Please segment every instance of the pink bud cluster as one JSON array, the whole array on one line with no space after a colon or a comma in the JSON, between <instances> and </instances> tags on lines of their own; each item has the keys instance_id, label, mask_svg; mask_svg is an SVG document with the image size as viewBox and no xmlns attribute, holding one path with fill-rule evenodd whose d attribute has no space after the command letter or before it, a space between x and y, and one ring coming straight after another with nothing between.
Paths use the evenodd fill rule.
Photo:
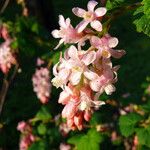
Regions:
<instances>
[{"instance_id":1,"label":"pink bud cluster","mask_svg":"<svg viewBox=\"0 0 150 150\"><path fill-rule=\"evenodd\" d=\"M44 104L47 103L50 97L51 88L50 77L49 71L48 68L44 67L40 67L39 69L36 69L36 71L32 78L33 85L33 89L35 93L36 91L37 96L41 102L42 103ZM38 65L42 63L43 63L41 59L40 61L38 58Z\"/></svg>"},{"instance_id":2,"label":"pink bud cluster","mask_svg":"<svg viewBox=\"0 0 150 150\"><path fill-rule=\"evenodd\" d=\"M10 68L11 68L11 66L16 64L16 60L11 50L11 49L10 45L12 40L10 38L6 27L5 26L1 26L0 29L0 37L4 39L5 40L0 46L0 68L3 73L6 74L8 73Z\"/></svg>"},{"instance_id":3,"label":"pink bud cluster","mask_svg":"<svg viewBox=\"0 0 150 150\"><path fill-rule=\"evenodd\" d=\"M29 123L25 122L26 121L22 121L18 123L17 130L21 132L22 134L20 139L20 143L19 148L21 150L28 150L29 146L31 146L32 143L35 142L36 138L32 133L32 128Z\"/></svg>"},{"instance_id":4,"label":"pink bud cluster","mask_svg":"<svg viewBox=\"0 0 150 150\"><path fill-rule=\"evenodd\" d=\"M65 20L62 15L59 16L59 20L60 30L53 30L52 35L56 38L61 38L61 39L57 47L59 47L62 43L67 44L65 43L78 44L78 49L76 46L72 45L65 51L63 57L61 53L59 62L53 67L53 73L55 77L52 80L52 84L58 88L60 87L64 90L60 94L58 102L64 105L64 108L62 112L62 117L66 118L68 127L73 130L77 129L81 130L84 126L84 121L89 121L93 112L101 106L104 102L98 100L100 95L105 92L107 95L111 95L116 89L114 85L117 81L117 71L119 68L119 66L113 66L111 61L111 57L117 58L121 58L125 54L125 50L113 50L118 44L118 40L116 37L112 37L107 33L100 36L98 35L104 30L101 22L106 12L106 8L102 7L95 9L95 8L98 3L95 1L89 1L87 7L88 11L77 7L73 9L73 13L77 16L83 18L83 19L75 28L71 25L69 17ZM90 43L90 47L86 50L82 48L86 43L87 39Z\"/></svg>"}]
</instances>

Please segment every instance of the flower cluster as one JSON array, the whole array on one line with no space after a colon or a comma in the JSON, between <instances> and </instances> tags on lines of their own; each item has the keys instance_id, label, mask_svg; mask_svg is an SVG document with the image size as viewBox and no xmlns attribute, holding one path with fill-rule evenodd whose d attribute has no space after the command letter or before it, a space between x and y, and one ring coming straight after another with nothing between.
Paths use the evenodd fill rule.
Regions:
<instances>
[{"instance_id":1,"label":"flower cluster","mask_svg":"<svg viewBox=\"0 0 150 150\"><path fill-rule=\"evenodd\" d=\"M95 9L95 8L98 3L95 1L89 1L87 7L88 11L84 10L80 8L73 8L73 13L84 19L74 28L70 23L70 19L68 18L65 20L62 15L59 18L60 30L53 30L52 35L56 38L61 38L61 39L57 47L64 43L78 44L78 49L76 46L72 45L65 51L63 57L61 53L59 62L53 67L53 73L55 77L52 80L53 85L58 88L60 87L64 90L60 94L58 102L65 106L62 112L62 117L66 118L68 127L73 130L77 129L81 130L84 126L84 121L89 121L94 110L98 109L101 105L106 104L102 101L98 100L100 95L104 92L110 96L116 89L114 85L117 81L117 71L119 68L119 66L113 66L111 61L111 57L116 58L121 58L126 52L122 50L113 50L118 44L118 39L115 37L111 37L108 33L104 33L100 37L100 33L104 30L101 22L106 12L106 8L102 7ZM86 43L87 39L90 43L90 47L86 50L82 48Z\"/></svg>"},{"instance_id":2,"label":"flower cluster","mask_svg":"<svg viewBox=\"0 0 150 150\"><path fill-rule=\"evenodd\" d=\"M5 26L1 26L0 29L0 37L4 39L5 40L0 46L0 68L3 73L7 74L12 65L15 65L16 64L16 60L11 50L12 50L10 46L12 39L10 39L7 29Z\"/></svg>"},{"instance_id":3,"label":"flower cluster","mask_svg":"<svg viewBox=\"0 0 150 150\"><path fill-rule=\"evenodd\" d=\"M42 103L44 104L47 103L50 97L51 88L50 77L49 71L47 67L41 67L38 69L36 69L36 71L32 78L33 85L34 89L34 92L36 92L37 96L41 102ZM38 59L37 64L40 65L44 62L43 61Z\"/></svg>"},{"instance_id":4,"label":"flower cluster","mask_svg":"<svg viewBox=\"0 0 150 150\"><path fill-rule=\"evenodd\" d=\"M17 130L21 132L22 134L20 141L20 147L19 145L20 148L18 149L23 150L27 150L32 143L35 142L36 138L32 133L32 128L29 123L25 122L26 121L22 121L18 123Z\"/></svg>"}]
</instances>

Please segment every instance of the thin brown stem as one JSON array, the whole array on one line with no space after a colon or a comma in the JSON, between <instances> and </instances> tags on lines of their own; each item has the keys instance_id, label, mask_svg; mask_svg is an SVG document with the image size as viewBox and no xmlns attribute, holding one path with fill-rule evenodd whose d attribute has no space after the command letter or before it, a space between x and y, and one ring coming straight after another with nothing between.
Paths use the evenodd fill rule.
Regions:
<instances>
[{"instance_id":1,"label":"thin brown stem","mask_svg":"<svg viewBox=\"0 0 150 150\"><path fill-rule=\"evenodd\" d=\"M3 83L1 92L0 93L0 116L3 108L3 107L6 97L9 87L12 81L14 80L15 76L17 73L19 65L17 64L16 64L13 72L9 80L7 80L7 76L6 74L3 80Z\"/></svg>"},{"instance_id":2,"label":"thin brown stem","mask_svg":"<svg viewBox=\"0 0 150 150\"><path fill-rule=\"evenodd\" d=\"M0 15L1 14L4 12L8 5L10 0L5 0L4 4L1 9L0 11Z\"/></svg>"}]
</instances>

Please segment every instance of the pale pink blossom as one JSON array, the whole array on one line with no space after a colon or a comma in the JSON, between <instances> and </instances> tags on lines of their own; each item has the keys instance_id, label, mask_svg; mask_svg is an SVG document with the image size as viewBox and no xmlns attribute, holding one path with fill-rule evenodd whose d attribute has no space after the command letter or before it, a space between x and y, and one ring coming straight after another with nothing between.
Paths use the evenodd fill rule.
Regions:
<instances>
[{"instance_id":1,"label":"pale pink blossom","mask_svg":"<svg viewBox=\"0 0 150 150\"><path fill-rule=\"evenodd\" d=\"M74 46L70 46L70 48L66 51L64 55L65 55L64 58L61 58L59 63L56 64L53 69L53 74L56 76L52 80L53 85L57 87L64 87L68 82L69 80L72 85L78 85L81 80L82 76L84 76L88 78L89 75L92 74L92 71L89 70L88 67L91 63L95 61L96 57L96 52L94 51L90 51L76 50L78 49Z\"/></svg>"},{"instance_id":2,"label":"pale pink blossom","mask_svg":"<svg viewBox=\"0 0 150 150\"><path fill-rule=\"evenodd\" d=\"M22 121L18 123L17 130L21 132L24 132L26 129L28 125L25 121Z\"/></svg>"},{"instance_id":3,"label":"pale pink blossom","mask_svg":"<svg viewBox=\"0 0 150 150\"><path fill-rule=\"evenodd\" d=\"M34 90L35 93L36 91L37 96L41 102L42 103L44 104L47 103L50 97L51 89L50 76L48 68L41 67L41 68L36 70L35 74L33 75L32 79Z\"/></svg>"},{"instance_id":4,"label":"pale pink blossom","mask_svg":"<svg viewBox=\"0 0 150 150\"><path fill-rule=\"evenodd\" d=\"M98 49L99 53L99 55L101 55L103 57L108 58L112 56L112 57L117 58L121 58L125 53L125 51L123 50L114 50L112 49L118 45L118 39L115 37L111 37L110 35L106 34L106 35L101 38L100 38L96 36L92 36L90 41L92 46L93 46Z\"/></svg>"},{"instance_id":5,"label":"pale pink blossom","mask_svg":"<svg viewBox=\"0 0 150 150\"><path fill-rule=\"evenodd\" d=\"M94 10L96 6L98 3L95 1L89 1L87 5L87 9L88 9L87 11L81 8L76 7L72 9L73 13L77 16L83 18L83 22L82 20L77 27L76 27L78 31L78 33L80 33L86 28L89 23L90 23L90 26L97 31L102 31L102 25L100 21L99 21L102 17L103 16L105 15L107 10L105 9L107 8L101 7L100 7L95 10Z\"/></svg>"},{"instance_id":6,"label":"pale pink blossom","mask_svg":"<svg viewBox=\"0 0 150 150\"><path fill-rule=\"evenodd\" d=\"M19 150L28 150L29 146L34 142L35 142L36 138L33 134L32 132L32 128L30 124L28 122L22 121L18 123L17 130L19 130L21 133L20 142L19 146Z\"/></svg>"},{"instance_id":7,"label":"pale pink blossom","mask_svg":"<svg viewBox=\"0 0 150 150\"><path fill-rule=\"evenodd\" d=\"M61 38L61 39L55 49L57 49L62 43L66 44L67 43L76 43L80 41L83 36L83 34L81 33L77 33L77 29L74 28L71 24L71 22L69 18L66 19L66 21L62 15L59 15L59 20L60 30L53 30L52 33L53 37L56 38Z\"/></svg>"},{"instance_id":8,"label":"pale pink blossom","mask_svg":"<svg viewBox=\"0 0 150 150\"><path fill-rule=\"evenodd\" d=\"M6 74L10 70L11 66L16 64L16 60L12 52L11 51L10 44L11 40L7 40L1 44L0 47L0 68L2 71L2 72Z\"/></svg>"},{"instance_id":9,"label":"pale pink blossom","mask_svg":"<svg viewBox=\"0 0 150 150\"><path fill-rule=\"evenodd\" d=\"M69 144L61 143L59 149L62 150L71 150L71 146Z\"/></svg>"}]
</instances>

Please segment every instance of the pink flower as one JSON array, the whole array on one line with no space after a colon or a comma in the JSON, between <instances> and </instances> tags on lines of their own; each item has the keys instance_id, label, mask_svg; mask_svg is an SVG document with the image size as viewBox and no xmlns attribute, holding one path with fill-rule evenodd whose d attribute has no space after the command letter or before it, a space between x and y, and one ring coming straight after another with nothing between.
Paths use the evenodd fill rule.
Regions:
<instances>
[{"instance_id":1,"label":"pink flower","mask_svg":"<svg viewBox=\"0 0 150 150\"><path fill-rule=\"evenodd\" d=\"M98 49L99 53L99 56L100 54L102 58L103 57L108 58L112 56L112 57L117 58L121 58L125 53L125 51L123 50L113 50L112 48L116 47L118 44L118 39L114 37L109 36L111 35L106 34L105 36L101 38L94 36L92 36L90 41L92 46L93 46Z\"/></svg>"},{"instance_id":2,"label":"pink flower","mask_svg":"<svg viewBox=\"0 0 150 150\"><path fill-rule=\"evenodd\" d=\"M28 150L28 149L35 140L35 139L34 135L33 135L29 133L30 134L25 135L24 134L20 140L20 144L19 146L20 148L18 149L23 150Z\"/></svg>"},{"instance_id":3,"label":"pink flower","mask_svg":"<svg viewBox=\"0 0 150 150\"><path fill-rule=\"evenodd\" d=\"M71 146L69 144L61 143L59 149L62 150L71 150Z\"/></svg>"},{"instance_id":4,"label":"pink flower","mask_svg":"<svg viewBox=\"0 0 150 150\"><path fill-rule=\"evenodd\" d=\"M72 85L68 85L70 86L65 88L68 88L66 89L62 92L61 93L59 99L59 103L61 103L65 106L62 112L62 117L67 119L67 124L71 129L75 129L77 127L80 131L83 127L83 120L89 121L91 117L91 115L93 111L93 109L97 108L105 103L100 101L99 102L96 98L98 97L94 97L93 92L88 85L87 85L83 87L79 90L72 86Z\"/></svg>"},{"instance_id":5,"label":"pink flower","mask_svg":"<svg viewBox=\"0 0 150 150\"><path fill-rule=\"evenodd\" d=\"M77 27L76 27L78 31L78 33L80 33L86 28L89 23L90 23L91 27L97 31L102 31L102 25L100 21L99 21L101 17L105 15L106 13L106 8L102 7L98 8L94 11L95 6L98 4L96 1L89 1L87 5L87 7L88 11L83 10L85 9L79 8L77 7L72 9L73 13L77 16L83 18L83 22L82 20Z\"/></svg>"},{"instance_id":6,"label":"pink flower","mask_svg":"<svg viewBox=\"0 0 150 150\"><path fill-rule=\"evenodd\" d=\"M111 95L116 89L114 85L112 84L115 83L117 80L117 76L115 76L115 74L117 75L117 73L112 69L114 68L108 67L106 68L102 68L105 69L101 72L103 73L96 77L94 80L91 80L90 85L91 89L96 92L99 92L101 95L105 90L106 94Z\"/></svg>"},{"instance_id":7,"label":"pink flower","mask_svg":"<svg viewBox=\"0 0 150 150\"><path fill-rule=\"evenodd\" d=\"M66 19L66 21L62 15L59 15L59 20L60 30L53 30L52 33L53 37L56 38L61 38L61 40L60 40L58 45L57 45L55 49L56 49L63 43L75 43L79 42L79 41L83 36L83 35L76 32L78 31L74 28L73 27L71 24L71 22L69 18Z\"/></svg>"},{"instance_id":8,"label":"pink flower","mask_svg":"<svg viewBox=\"0 0 150 150\"><path fill-rule=\"evenodd\" d=\"M18 123L17 130L21 132L24 132L27 127L27 123L24 121L22 121Z\"/></svg>"},{"instance_id":9,"label":"pink flower","mask_svg":"<svg viewBox=\"0 0 150 150\"><path fill-rule=\"evenodd\" d=\"M16 64L16 60L11 51L10 44L11 41L9 40L7 40L1 44L0 47L0 68L2 71L2 72L6 74L6 72L7 74L12 65Z\"/></svg>"},{"instance_id":10,"label":"pink flower","mask_svg":"<svg viewBox=\"0 0 150 150\"><path fill-rule=\"evenodd\" d=\"M92 73L88 68L87 66L89 66L96 58L96 52L94 51L80 51L74 46L70 46L70 47L65 53L65 58L60 60L60 65L59 63L54 66L53 71L53 72L55 76L52 80L53 85L57 87L61 87L65 86L68 82L69 81L70 81L72 85L76 85L80 82L83 75L88 78L89 74Z\"/></svg>"},{"instance_id":11,"label":"pink flower","mask_svg":"<svg viewBox=\"0 0 150 150\"><path fill-rule=\"evenodd\" d=\"M7 26L3 24L0 28L0 37L1 37L5 40L11 39L10 38L7 27L5 27Z\"/></svg>"},{"instance_id":12,"label":"pink flower","mask_svg":"<svg viewBox=\"0 0 150 150\"><path fill-rule=\"evenodd\" d=\"M34 90L35 93L36 91L37 96L43 104L47 103L50 97L51 87L49 72L50 71L46 68L41 67L41 68L36 70L35 74L33 75L32 79Z\"/></svg>"}]
</instances>

